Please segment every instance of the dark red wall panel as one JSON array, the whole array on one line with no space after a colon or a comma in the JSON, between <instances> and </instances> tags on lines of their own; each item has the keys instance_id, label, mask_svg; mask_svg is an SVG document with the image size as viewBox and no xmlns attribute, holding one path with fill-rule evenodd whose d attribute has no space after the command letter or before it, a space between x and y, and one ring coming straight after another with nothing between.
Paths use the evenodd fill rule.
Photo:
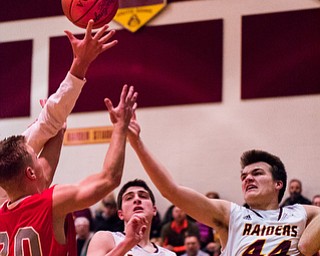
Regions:
<instances>
[{"instance_id":1,"label":"dark red wall panel","mask_svg":"<svg viewBox=\"0 0 320 256\"><path fill-rule=\"evenodd\" d=\"M303 95L320 93L320 9L295 11L257 15L244 16L242 20L242 99Z\"/></svg>"},{"instance_id":2,"label":"dark red wall panel","mask_svg":"<svg viewBox=\"0 0 320 256\"><path fill-rule=\"evenodd\" d=\"M0 84L1 82L0 91L0 118L23 117L30 115L30 106L31 84L32 47L32 40L23 41L0 43Z\"/></svg>"},{"instance_id":3,"label":"dark red wall panel","mask_svg":"<svg viewBox=\"0 0 320 256\"><path fill-rule=\"evenodd\" d=\"M120 41L117 46L104 53L93 63L87 74L88 81L73 112L83 112L101 110L105 109L103 98L108 96L117 104L122 85L126 83L134 85L139 93L139 107L150 107L189 104L221 102L222 98L222 39L223 23L221 19L208 21L151 27L143 27L137 33L132 33L125 30L118 31L114 37ZM72 58L71 48L66 37L58 37L50 39L50 57L49 88L50 94L54 92L69 68Z\"/></svg>"}]
</instances>

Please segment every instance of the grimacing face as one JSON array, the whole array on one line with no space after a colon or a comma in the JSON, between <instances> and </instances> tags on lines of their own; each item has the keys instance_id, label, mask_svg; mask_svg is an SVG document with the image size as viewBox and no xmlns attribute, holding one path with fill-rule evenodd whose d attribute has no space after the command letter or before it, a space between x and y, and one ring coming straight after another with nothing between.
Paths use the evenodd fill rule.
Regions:
<instances>
[{"instance_id":1,"label":"grimacing face","mask_svg":"<svg viewBox=\"0 0 320 256\"><path fill-rule=\"evenodd\" d=\"M242 191L244 196L245 202L249 204L250 206L254 205L258 205L262 202L269 202L278 201L278 192L282 187L282 182L278 182L274 180L271 171L271 166L264 162L257 162L259 163L254 163L247 166L241 171Z\"/></svg>"}]
</instances>

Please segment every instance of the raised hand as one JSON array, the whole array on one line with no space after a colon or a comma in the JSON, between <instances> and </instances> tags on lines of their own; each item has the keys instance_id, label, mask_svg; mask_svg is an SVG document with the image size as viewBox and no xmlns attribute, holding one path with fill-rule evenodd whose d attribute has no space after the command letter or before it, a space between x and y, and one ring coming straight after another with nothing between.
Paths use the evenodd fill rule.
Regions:
<instances>
[{"instance_id":1,"label":"raised hand","mask_svg":"<svg viewBox=\"0 0 320 256\"><path fill-rule=\"evenodd\" d=\"M147 226L147 222L146 217L142 214L134 214L129 221L125 228L126 237L131 239L134 245L135 245L139 243L143 238L146 231Z\"/></svg>"},{"instance_id":2,"label":"raised hand","mask_svg":"<svg viewBox=\"0 0 320 256\"><path fill-rule=\"evenodd\" d=\"M114 107L110 99L106 98L104 100L106 106L109 112L111 122L115 125L124 125L127 127L129 124L130 120L134 114L135 110L137 106L136 100L137 100L138 93L134 91L134 87L132 86L128 87L128 85L124 85L121 93L120 100L120 101L117 107Z\"/></svg>"},{"instance_id":3,"label":"raised hand","mask_svg":"<svg viewBox=\"0 0 320 256\"><path fill-rule=\"evenodd\" d=\"M65 32L69 40L73 50L74 60L70 71L74 75L80 78L84 77L88 68L93 61L98 57L98 55L116 45L119 42L116 40L110 41L116 31L112 30L105 34L108 28L108 25L105 25L98 30L93 36L92 29L94 22L93 20L90 20L87 26L85 35L83 39L77 39L71 32L66 30Z\"/></svg>"},{"instance_id":4,"label":"raised hand","mask_svg":"<svg viewBox=\"0 0 320 256\"><path fill-rule=\"evenodd\" d=\"M141 130L140 126L137 121L136 117L136 113L134 113L130 121L129 126L128 138L130 143L132 144L133 143L137 140L139 139Z\"/></svg>"}]
</instances>

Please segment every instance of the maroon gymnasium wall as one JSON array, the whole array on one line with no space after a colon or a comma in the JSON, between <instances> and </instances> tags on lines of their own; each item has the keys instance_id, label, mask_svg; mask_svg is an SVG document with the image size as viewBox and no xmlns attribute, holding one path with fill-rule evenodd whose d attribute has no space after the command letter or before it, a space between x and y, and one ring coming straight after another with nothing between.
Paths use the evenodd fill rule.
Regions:
<instances>
[{"instance_id":1,"label":"maroon gymnasium wall","mask_svg":"<svg viewBox=\"0 0 320 256\"><path fill-rule=\"evenodd\" d=\"M223 85L223 35L224 25L223 20L209 20L205 21L161 26L145 27L133 34L125 30L119 30L116 36L120 44L98 59L92 66L88 73L89 86L85 87L73 112L85 112L105 109L102 99L106 94L116 101L121 87L124 83L135 85L140 94L139 107L155 107L176 105L221 102ZM251 99L316 94L320 94L320 24L318 20L320 9L305 10L242 16L242 58L241 99ZM0 118L25 117L30 115L32 40L0 43ZM0 8L0 22L6 21L61 15L60 1L35 1L31 3L24 1L9 1L4 8ZM70 65L72 55L66 36L50 38L49 94L55 91Z\"/></svg>"}]
</instances>

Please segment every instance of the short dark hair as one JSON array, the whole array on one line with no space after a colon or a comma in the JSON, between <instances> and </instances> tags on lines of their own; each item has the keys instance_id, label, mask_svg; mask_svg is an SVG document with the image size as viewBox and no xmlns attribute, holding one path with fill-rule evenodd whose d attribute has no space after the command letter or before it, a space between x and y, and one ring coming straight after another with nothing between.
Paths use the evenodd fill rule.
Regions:
<instances>
[{"instance_id":1,"label":"short dark hair","mask_svg":"<svg viewBox=\"0 0 320 256\"><path fill-rule=\"evenodd\" d=\"M278 156L276 156L265 151L259 150L253 149L255 150L250 150L243 153L240 160L242 169L251 164L259 162L264 162L268 164L272 167L271 170L272 176L274 180L278 180L282 181L283 185L282 189L279 191L278 202L280 203L284 195L286 189L287 183L287 175L284 164L283 163Z\"/></svg>"},{"instance_id":2,"label":"short dark hair","mask_svg":"<svg viewBox=\"0 0 320 256\"><path fill-rule=\"evenodd\" d=\"M32 158L26 147L26 142L25 137L21 135L11 136L0 141L0 184L7 182L16 178L20 176L21 170L22 170L32 163Z\"/></svg>"},{"instance_id":3,"label":"short dark hair","mask_svg":"<svg viewBox=\"0 0 320 256\"><path fill-rule=\"evenodd\" d=\"M153 193L149 187L144 180L139 179L135 179L135 180L130 181L123 185L119 192L117 197L117 201L118 209L122 209L122 198L123 194L127 191L128 188L133 187L141 187L145 189L149 193L151 201L152 201L153 205L155 205L155 198Z\"/></svg>"}]
</instances>

